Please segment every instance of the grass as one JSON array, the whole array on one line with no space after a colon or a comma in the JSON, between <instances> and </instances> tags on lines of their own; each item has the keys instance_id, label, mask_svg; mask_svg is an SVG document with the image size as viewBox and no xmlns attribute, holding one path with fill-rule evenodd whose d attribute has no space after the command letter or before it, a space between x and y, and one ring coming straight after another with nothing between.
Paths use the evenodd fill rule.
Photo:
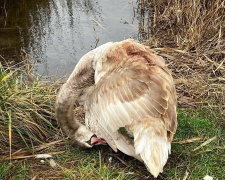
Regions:
<instances>
[{"instance_id":1,"label":"grass","mask_svg":"<svg viewBox=\"0 0 225 180\"><path fill-rule=\"evenodd\" d=\"M52 157L58 165L52 169L48 160L41 161L40 159L30 158L26 158L22 160L13 160L11 165L9 161L4 161L0 163L0 179L30 179L34 177L38 179L105 179L116 179L120 180L125 179L153 179L149 174L143 164L132 158L120 153L116 154L107 146L86 150L76 146L72 146L66 141L62 141L51 146L36 153L40 153L63 152ZM179 110L178 117L179 127L172 145L172 152L163 172L158 179L182 179L187 174L188 179L201 179L207 175L209 175L217 179L225 179L225 128L217 122L221 119L220 115L216 118L211 118L206 114L210 114L210 111L204 108L199 109ZM194 151L195 149L208 140L213 138L213 140L209 143ZM197 137L201 139L188 143L183 141L188 139L192 139Z\"/></svg>"},{"instance_id":2,"label":"grass","mask_svg":"<svg viewBox=\"0 0 225 180\"><path fill-rule=\"evenodd\" d=\"M6 68L1 67L0 76L1 86L0 90L1 98L0 128L1 144L1 159L5 158L4 162L0 160L0 179L31 179L35 177L38 179L116 179L152 179L144 165L136 160L121 153L116 154L107 146L86 150L79 147L70 145L67 139L59 133L54 117L54 103L56 87L54 83L47 85L41 83L38 79L31 82L26 80L20 72L20 69ZM188 179L202 179L204 176L209 175L218 179L224 179L225 169L225 158L224 154L225 148L225 128L223 118L218 109L213 111L206 106L201 108L197 108L180 109L178 115L179 126L172 147L172 153L165 167L164 172L158 179L181 179L187 175ZM50 154L54 154L53 159L58 165L54 168L50 166L49 159L42 161L39 159L35 158L35 154ZM81 108L77 107L75 112L82 118ZM194 151L198 147L205 142L209 142L207 144ZM183 141L191 138L189 143ZM5 160L10 158L10 152L12 160Z\"/></svg>"},{"instance_id":3,"label":"grass","mask_svg":"<svg viewBox=\"0 0 225 180\"><path fill-rule=\"evenodd\" d=\"M54 92L55 88L54 84L48 84L48 88L37 79L32 81L27 81L25 77L22 72L22 68L3 68L0 63L0 128L0 148L2 152L9 153L10 149L13 151L24 145L29 149L32 149L33 146L44 141L55 133L57 132L56 126L56 122L57 121L53 120L54 114L54 102L55 94Z\"/></svg>"},{"instance_id":4,"label":"grass","mask_svg":"<svg viewBox=\"0 0 225 180\"><path fill-rule=\"evenodd\" d=\"M210 113L207 109L199 110L194 110L194 109L188 112L184 111L180 112L178 117L179 121L179 126L177 134L175 138L175 142L177 141L181 141L185 139L189 139L197 137L203 137L202 142L197 141L192 143L175 145L173 151L175 152L172 156L178 157L180 160L180 164L174 168L174 173L178 171L178 178L182 171L179 170L183 168L183 175L186 170L190 175L189 179L200 179L200 177L204 177L205 175L209 175L217 179L223 179L225 172L225 159L224 152L225 142L224 144L225 132L224 127L219 126L216 119L206 118L202 114ZM199 145L208 140L213 138L214 140L205 146L203 146L197 150L195 150Z\"/></svg>"}]
</instances>

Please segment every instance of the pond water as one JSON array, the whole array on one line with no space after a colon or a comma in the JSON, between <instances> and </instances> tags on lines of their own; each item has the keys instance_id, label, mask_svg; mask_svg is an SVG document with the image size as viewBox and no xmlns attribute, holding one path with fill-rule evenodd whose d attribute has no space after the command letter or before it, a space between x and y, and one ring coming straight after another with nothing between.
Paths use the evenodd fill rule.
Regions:
<instances>
[{"instance_id":1,"label":"pond water","mask_svg":"<svg viewBox=\"0 0 225 180\"><path fill-rule=\"evenodd\" d=\"M20 61L21 49L24 49L27 54L29 54L31 62L36 64L34 70L37 74L47 76L70 74L81 57L86 53L97 46L110 41L120 41L130 37L141 40L138 31L139 21L137 15L138 4L137 0L118 0L114 1L110 0L15 0L11 0L6 5L7 11L1 8L1 14L6 17L1 20L0 37L0 58L12 63ZM5 13L7 12L7 19Z\"/></svg>"}]
</instances>

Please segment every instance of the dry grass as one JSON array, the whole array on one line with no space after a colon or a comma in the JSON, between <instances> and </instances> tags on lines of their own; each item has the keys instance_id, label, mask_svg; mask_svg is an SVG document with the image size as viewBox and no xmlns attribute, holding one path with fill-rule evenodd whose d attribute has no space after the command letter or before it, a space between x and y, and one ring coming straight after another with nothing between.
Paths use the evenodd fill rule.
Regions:
<instances>
[{"instance_id":1,"label":"dry grass","mask_svg":"<svg viewBox=\"0 0 225 180\"><path fill-rule=\"evenodd\" d=\"M148 18L142 18L140 27L145 44L149 45L158 53L166 59L169 64L169 66L173 71L177 88L180 107L203 105L206 105L211 108L215 107L219 108L221 114L225 114L225 102L224 98L225 94L225 34L225 4L223 0L208 1L204 0L186 0L188 1L177 0L173 1L169 0L152 0L145 1L141 0L140 4L142 11L142 16Z\"/></svg>"},{"instance_id":2,"label":"dry grass","mask_svg":"<svg viewBox=\"0 0 225 180\"><path fill-rule=\"evenodd\" d=\"M2 161L0 156L0 179L54 179L91 179L95 180L102 179L116 179L120 180L129 179L135 180L140 179L155 179L149 173L143 164L132 158L120 153L115 153L107 146L101 146L86 150L76 146L72 147L67 141L64 141L61 135L59 140L33 147L33 151L22 150L13 154L11 163L8 161ZM209 175L216 179L224 179L225 177L224 159L225 139L225 132L221 127L216 124L216 120L212 120L209 116L210 112L206 109L191 109L187 112L181 109L178 114L179 127L172 145L172 152L164 169L164 172L158 178L159 180L174 179L184 179L187 175L187 179L202 179L204 176ZM52 158L57 163L56 167L51 167L49 159L40 159L34 158L36 154L44 154L54 154ZM79 114L80 108L75 110ZM4 159L8 159L9 155Z\"/></svg>"},{"instance_id":3,"label":"dry grass","mask_svg":"<svg viewBox=\"0 0 225 180\"><path fill-rule=\"evenodd\" d=\"M54 114L55 84L43 84L37 79L29 82L23 74L24 67L18 68L3 68L0 63L0 132L0 147L1 155L6 154L8 155L25 146L29 149L33 147L36 144L47 141L48 138L53 135L57 132L56 126L56 122L54 119Z\"/></svg>"}]
</instances>

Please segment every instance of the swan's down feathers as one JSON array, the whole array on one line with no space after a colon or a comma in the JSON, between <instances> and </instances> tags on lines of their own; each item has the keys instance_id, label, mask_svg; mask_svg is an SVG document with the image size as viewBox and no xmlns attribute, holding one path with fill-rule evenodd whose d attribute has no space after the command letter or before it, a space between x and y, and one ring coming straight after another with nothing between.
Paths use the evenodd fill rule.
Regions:
<instances>
[{"instance_id":1,"label":"swan's down feathers","mask_svg":"<svg viewBox=\"0 0 225 180\"><path fill-rule=\"evenodd\" d=\"M105 44L86 54L79 62L67 82L68 91L76 95L76 100L80 100L84 104L85 114L85 122L88 129L99 137L105 139L111 148L115 151L119 150L144 162L148 170L156 177L162 171L171 150L171 142L176 131L177 125L176 106L177 102L175 89L172 77L170 72L166 66L162 57L155 55L148 47L138 43L130 39L121 42ZM120 130L121 128L125 129L130 136ZM133 136L133 140L129 137Z\"/></svg>"}]
</instances>

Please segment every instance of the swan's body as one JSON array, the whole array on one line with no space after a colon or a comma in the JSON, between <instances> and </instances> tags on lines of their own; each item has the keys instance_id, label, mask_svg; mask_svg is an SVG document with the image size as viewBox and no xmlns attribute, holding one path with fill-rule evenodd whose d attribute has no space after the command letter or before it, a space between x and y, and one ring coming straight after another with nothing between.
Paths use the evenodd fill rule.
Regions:
<instances>
[{"instance_id":1,"label":"swan's body","mask_svg":"<svg viewBox=\"0 0 225 180\"><path fill-rule=\"evenodd\" d=\"M92 146L84 144L95 134L104 139L114 151L119 150L144 162L149 171L156 177L163 169L171 149L171 142L177 127L176 106L176 93L172 77L162 57L154 55L148 47L137 43L133 40L127 40L117 43L107 43L86 54L79 62L71 75L58 94L56 104L56 116L59 123L63 130L73 139L79 144L87 147ZM74 119L73 108L75 100L77 100L84 104L86 127L80 124ZM134 137L133 141L130 136Z\"/></svg>"}]
</instances>

